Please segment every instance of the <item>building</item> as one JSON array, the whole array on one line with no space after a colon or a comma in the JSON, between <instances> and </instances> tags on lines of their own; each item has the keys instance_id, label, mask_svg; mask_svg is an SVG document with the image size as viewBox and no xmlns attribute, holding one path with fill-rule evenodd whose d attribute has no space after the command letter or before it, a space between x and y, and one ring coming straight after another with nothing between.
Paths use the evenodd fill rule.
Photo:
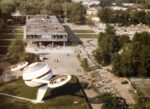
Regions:
<instances>
[{"instance_id":1,"label":"building","mask_svg":"<svg viewBox=\"0 0 150 109\"><path fill-rule=\"evenodd\" d=\"M88 8L86 11L86 15L91 16L97 16L98 12L98 9L94 8Z\"/></svg>"},{"instance_id":2,"label":"building","mask_svg":"<svg viewBox=\"0 0 150 109\"><path fill-rule=\"evenodd\" d=\"M93 8L88 8L86 11L86 17L91 20L94 21L98 22L99 21L100 21L99 17L97 17L99 9L97 8L91 7Z\"/></svg>"},{"instance_id":3,"label":"building","mask_svg":"<svg viewBox=\"0 0 150 109\"><path fill-rule=\"evenodd\" d=\"M135 4L133 3L122 3L123 6L127 7L131 7Z\"/></svg>"},{"instance_id":4,"label":"building","mask_svg":"<svg viewBox=\"0 0 150 109\"><path fill-rule=\"evenodd\" d=\"M82 0L82 5L85 7L89 8L90 7L95 7L99 6L100 2L101 1L94 0L90 1L92 0L84 0L83 2Z\"/></svg>"},{"instance_id":5,"label":"building","mask_svg":"<svg viewBox=\"0 0 150 109\"><path fill-rule=\"evenodd\" d=\"M126 7L114 6L109 7L113 10L121 10L125 11L129 8Z\"/></svg>"},{"instance_id":6,"label":"building","mask_svg":"<svg viewBox=\"0 0 150 109\"><path fill-rule=\"evenodd\" d=\"M36 44L40 46L43 45L49 45L49 44L53 46L56 44L63 45L65 45L67 41L68 37L67 33L64 28L59 22L56 16L40 15L30 15L26 16L26 26L24 32L25 30L24 34L25 32L24 36L24 40L29 44Z\"/></svg>"},{"instance_id":7,"label":"building","mask_svg":"<svg viewBox=\"0 0 150 109\"><path fill-rule=\"evenodd\" d=\"M72 2L75 2L80 3L81 2L83 6L89 8L90 7L94 7L92 6L96 7L94 6L99 6L100 2L99 0L72 0Z\"/></svg>"},{"instance_id":8,"label":"building","mask_svg":"<svg viewBox=\"0 0 150 109\"><path fill-rule=\"evenodd\" d=\"M19 11L16 11L11 13L11 17L13 21L13 22L18 23L25 24L26 15L23 13ZM9 20L10 22L10 19Z\"/></svg>"}]
</instances>

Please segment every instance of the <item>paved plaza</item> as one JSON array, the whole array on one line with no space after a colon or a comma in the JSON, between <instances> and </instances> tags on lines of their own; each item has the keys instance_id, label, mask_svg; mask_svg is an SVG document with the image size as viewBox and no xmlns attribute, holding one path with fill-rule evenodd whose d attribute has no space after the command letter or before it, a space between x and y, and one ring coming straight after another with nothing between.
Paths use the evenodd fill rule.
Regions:
<instances>
[{"instance_id":1,"label":"paved plaza","mask_svg":"<svg viewBox=\"0 0 150 109\"><path fill-rule=\"evenodd\" d=\"M106 92L111 92L118 95L118 96L122 97L126 100L128 104L134 104L135 102L131 93L130 94L130 90L132 90L132 86L128 83L129 84L121 84L121 81L125 79L128 81L126 78L119 78L115 76L107 70L110 69L111 71L111 66L103 67L100 68L96 67L97 65L94 59L93 60L92 52L96 45L97 40L95 39L89 39L83 38L85 39L81 39L83 43L82 45L72 46L68 47L57 47L50 49L51 48L47 49L34 50L34 53L36 53L41 55L46 58L45 59L44 61L50 65L54 74L65 74L65 73L74 75L78 76L79 80L82 82L88 82L88 84L92 84L95 88L96 87L99 92L98 94L97 92L96 92L92 89L85 89L85 91L87 95L88 98L93 98L91 97L98 96L100 92L101 93ZM82 68L80 64L80 62L77 57L77 53L79 53L81 57L87 58L90 65L90 67L94 67L95 69L90 72L85 72ZM102 105L98 104L92 104L93 109L100 109L98 108ZM91 76L96 72L96 77ZM91 82L92 80L96 80L95 82ZM44 54L40 54L40 52L42 53Z\"/></svg>"}]
</instances>

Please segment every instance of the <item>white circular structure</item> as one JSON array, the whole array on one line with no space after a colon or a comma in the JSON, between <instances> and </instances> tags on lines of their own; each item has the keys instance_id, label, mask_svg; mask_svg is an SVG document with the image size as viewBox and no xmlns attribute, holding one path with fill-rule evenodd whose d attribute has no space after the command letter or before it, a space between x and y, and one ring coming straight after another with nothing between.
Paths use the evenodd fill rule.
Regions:
<instances>
[{"instance_id":1,"label":"white circular structure","mask_svg":"<svg viewBox=\"0 0 150 109\"><path fill-rule=\"evenodd\" d=\"M16 71L22 69L28 65L28 62L26 61L22 62L21 62L15 65L11 66L11 70L10 68L11 71Z\"/></svg>"},{"instance_id":2,"label":"white circular structure","mask_svg":"<svg viewBox=\"0 0 150 109\"><path fill-rule=\"evenodd\" d=\"M56 88L64 85L71 80L71 75L65 74L61 75L60 75L53 78L49 81L48 86L48 87L52 88Z\"/></svg>"},{"instance_id":3,"label":"white circular structure","mask_svg":"<svg viewBox=\"0 0 150 109\"><path fill-rule=\"evenodd\" d=\"M43 85L45 83L41 83L35 82L32 80L37 79L49 81L52 77L52 72L49 66L47 66L49 65L43 62L36 62L34 63L33 63L26 67L23 72L23 80L25 81L26 85L30 86L31 87L35 87Z\"/></svg>"}]
</instances>

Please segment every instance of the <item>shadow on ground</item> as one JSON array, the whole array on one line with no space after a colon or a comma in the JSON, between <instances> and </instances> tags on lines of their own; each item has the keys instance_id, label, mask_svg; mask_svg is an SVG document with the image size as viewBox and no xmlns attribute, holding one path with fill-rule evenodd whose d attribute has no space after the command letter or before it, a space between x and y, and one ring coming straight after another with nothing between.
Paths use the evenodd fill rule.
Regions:
<instances>
[{"instance_id":1,"label":"shadow on ground","mask_svg":"<svg viewBox=\"0 0 150 109\"><path fill-rule=\"evenodd\" d=\"M79 82L76 77L73 76L71 81L67 84L58 88L52 89L49 91L48 92L47 96L44 97L44 101L45 100L53 98L60 96L68 95L80 97L85 97L83 93L78 93L81 92L81 87Z\"/></svg>"},{"instance_id":2,"label":"shadow on ground","mask_svg":"<svg viewBox=\"0 0 150 109\"><path fill-rule=\"evenodd\" d=\"M79 37L77 37L68 25L64 25L64 27L68 34L68 38L69 42L68 40L69 43L74 45L81 44L82 44L82 42Z\"/></svg>"}]
</instances>

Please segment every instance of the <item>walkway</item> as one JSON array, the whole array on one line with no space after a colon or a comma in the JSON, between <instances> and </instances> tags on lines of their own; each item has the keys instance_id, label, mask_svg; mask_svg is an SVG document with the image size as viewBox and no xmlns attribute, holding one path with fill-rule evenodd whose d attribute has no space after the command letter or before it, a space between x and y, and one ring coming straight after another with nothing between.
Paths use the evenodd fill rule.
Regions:
<instances>
[{"instance_id":1,"label":"walkway","mask_svg":"<svg viewBox=\"0 0 150 109\"><path fill-rule=\"evenodd\" d=\"M89 78L93 78L92 75L95 71L96 73L96 75L95 80L97 81L91 84L95 85L100 92L102 91L103 92L110 92L114 93L118 96L122 97L126 100L128 104L134 104L135 102L132 95L132 94L128 91L132 89L132 86L129 84L121 84L122 78L119 78L115 76L107 70L112 68L111 67L111 66L99 68L100 66L96 63L94 58L93 57L91 51L92 53L92 51L95 47L94 45L93 47L93 43L92 45L90 40L90 44L88 40L84 41L86 39L82 39L83 45L79 47L79 49L81 52L81 58L83 55L83 57L88 59L90 66L94 66L97 68L92 71L93 72L88 72L89 76ZM100 103L98 107L97 104L92 104L93 108L94 109L99 109ZM87 96L88 97L90 98L91 97L91 93L90 92L86 92ZM97 86L98 85L100 86Z\"/></svg>"},{"instance_id":2,"label":"walkway","mask_svg":"<svg viewBox=\"0 0 150 109\"><path fill-rule=\"evenodd\" d=\"M23 100L28 101L34 103L36 103L36 100L24 98L22 97L15 96L3 93L0 93L0 95L6 96L14 98Z\"/></svg>"}]
</instances>

